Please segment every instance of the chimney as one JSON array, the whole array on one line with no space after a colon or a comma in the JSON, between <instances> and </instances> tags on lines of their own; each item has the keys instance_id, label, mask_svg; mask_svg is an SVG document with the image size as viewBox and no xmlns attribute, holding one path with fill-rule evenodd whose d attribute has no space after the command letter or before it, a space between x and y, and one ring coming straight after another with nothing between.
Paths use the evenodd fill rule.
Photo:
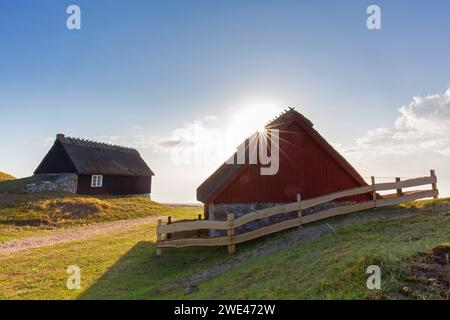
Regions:
<instances>
[{"instance_id":1,"label":"chimney","mask_svg":"<svg viewBox=\"0 0 450 320\"><path fill-rule=\"evenodd\" d=\"M60 140L58 139L62 139L66 136L63 134L59 133L56 135L56 139Z\"/></svg>"}]
</instances>

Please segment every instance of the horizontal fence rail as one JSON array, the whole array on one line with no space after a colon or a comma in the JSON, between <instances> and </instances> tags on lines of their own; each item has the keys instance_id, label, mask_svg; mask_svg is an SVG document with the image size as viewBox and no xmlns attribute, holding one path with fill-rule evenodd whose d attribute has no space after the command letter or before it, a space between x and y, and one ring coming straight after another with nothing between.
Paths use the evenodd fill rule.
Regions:
<instances>
[{"instance_id":1,"label":"horizontal fence rail","mask_svg":"<svg viewBox=\"0 0 450 320\"><path fill-rule=\"evenodd\" d=\"M373 208L390 206L430 197L438 198L437 179L434 170L430 170L430 176L410 179L401 181L397 177L395 182L381 183L376 183L372 176L372 184L365 186L337 192L307 200L302 200L299 194L296 202L289 203L251 212L235 219L233 214L228 214L226 221L198 220L174 223L162 224L162 219L158 220L157 233L157 255L161 254L161 249L172 247L178 248L192 246L228 246L229 253L233 253L236 244L244 242L284 230L328 218ZM297 218L290 219L236 235L235 229L250 222L289 212L297 212ZM361 194L371 194L372 200L344 205L322 210L302 217L302 211L340 198L355 196ZM193 231L206 229L221 230L227 230L227 236L202 238L171 239L170 234L178 232ZM419 190L403 192L402 189L431 184L431 190ZM396 189L396 194L380 196L376 191L383 191ZM161 238L166 233L166 239Z\"/></svg>"}]
</instances>

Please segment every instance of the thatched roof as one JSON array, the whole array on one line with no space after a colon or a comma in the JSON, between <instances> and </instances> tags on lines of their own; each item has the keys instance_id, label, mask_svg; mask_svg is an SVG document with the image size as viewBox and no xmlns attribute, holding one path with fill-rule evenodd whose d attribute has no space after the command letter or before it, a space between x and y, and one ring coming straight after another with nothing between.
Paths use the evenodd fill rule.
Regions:
<instances>
[{"instance_id":1,"label":"thatched roof","mask_svg":"<svg viewBox=\"0 0 450 320\"><path fill-rule=\"evenodd\" d=\"M152 171L141 157L138 150L121 146L64 136L63 134L58 134L54 144L52 148L36 170L35 173L40 173L40 169L44 166L46 159L50 157L52 150L62 146L64 152L67 156L78 174L92 174L115 175L138 176L150 176L155 174Z\"/></svg>"}]
</instances>

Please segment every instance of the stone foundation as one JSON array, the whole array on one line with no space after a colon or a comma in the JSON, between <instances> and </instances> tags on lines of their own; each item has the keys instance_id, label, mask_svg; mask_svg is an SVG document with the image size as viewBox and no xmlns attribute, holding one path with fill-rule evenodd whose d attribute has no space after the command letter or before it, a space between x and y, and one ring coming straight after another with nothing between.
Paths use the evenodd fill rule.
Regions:
<instances>
[{"instance_id":1,"label":"stone foundation","mask_svg":"<svg viewBox=\"0 0 450 320\"><path fill-rule=\"evenodd\" d=\"M209 220L227 220L227 213L233 213L235 218L236 219L244 215L254 211L285 204L286 203L240 203L238 204L210 204L208 208L209 210ZM277 214L270 217L250 222L240 227L236 228L236 234L239 234L254 230L265 226L287 220L296 218L298 213L297 211L291 211L293 212ZM341 205L348 204L348 202L331 202L322 204L302 211L302 215L314 214L316 212L332 208ZM222 230L210 230L208 234L212 237L225 236L227 231Z\"/></svg>"},{"instance_id":2,"label":"stone foundation","mask_svg":"<svg viewBox=\"0 0 450 320\"><path fill-rule=\"evenodd\" d=\"M29 192L37 192L56 191L63 192L76 193L77 189L78 177L76 174L47 174L45 175L36 175L38 181L26 184L26 190Z\"/></svg>"}]
</instances>

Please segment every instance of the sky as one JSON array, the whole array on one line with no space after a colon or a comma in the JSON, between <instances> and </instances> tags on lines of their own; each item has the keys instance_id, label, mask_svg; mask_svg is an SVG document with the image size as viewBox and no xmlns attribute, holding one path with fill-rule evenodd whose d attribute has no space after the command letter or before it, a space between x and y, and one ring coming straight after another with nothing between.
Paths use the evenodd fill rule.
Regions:
<instances>
[{"instance_id":1,"label":"sky","mask_svg":"<svg viewBox=\"0 0 450 320\"><path fill-rule=\"evenodd\" d=\"M373 174L380 181L392 181L394 176L411 177L428 175L430 168L436 169L440 194L450 196L450 1L320 1L216 0L112 1L0 0L0 170L22 178L31 175L50 147L57 133L135 147L156 174L152 186L152 198L164 202L194 202L196 189L231 153L239 142L286 107L292 106L312 121L315 127L366 179ZM183 139L199 156L188 164L174 158L174 146ZM377 4L381 11L381 30L369 30L366 25L367 6ZM81 30L68 30L66 8L73 3L81 8ZM206 153L211 145L221 152Z\"/></svg>"}]
</instances>

